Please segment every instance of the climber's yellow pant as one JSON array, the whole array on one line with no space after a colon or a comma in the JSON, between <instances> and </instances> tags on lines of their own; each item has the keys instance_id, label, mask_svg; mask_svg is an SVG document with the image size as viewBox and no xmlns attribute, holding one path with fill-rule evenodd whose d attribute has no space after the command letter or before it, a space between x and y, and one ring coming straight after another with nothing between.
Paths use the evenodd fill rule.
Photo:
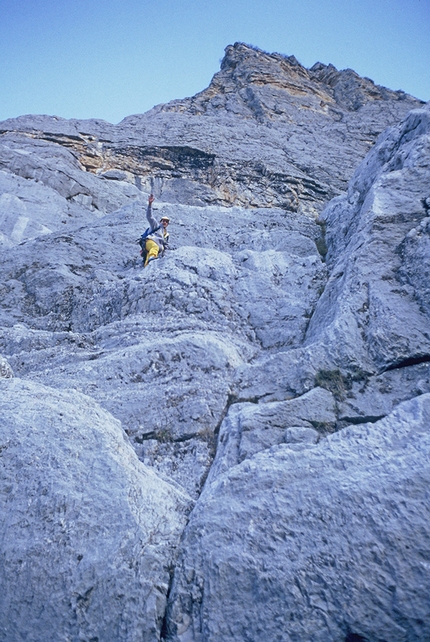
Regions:
<instances>
[{"instance_id":1,"label":"climber's yellow pant","mask_svg":"<svg viewBox=\"0 0 430 642\"><path fill-rule=\"evenodd\" d=\"M146 252L146 258L144 266L146 267L148 263L148 262L151 258L158 258L159 250L159 246L153 241L149 239L148 239L145 246Z\"/></svg>"}]
</instances>

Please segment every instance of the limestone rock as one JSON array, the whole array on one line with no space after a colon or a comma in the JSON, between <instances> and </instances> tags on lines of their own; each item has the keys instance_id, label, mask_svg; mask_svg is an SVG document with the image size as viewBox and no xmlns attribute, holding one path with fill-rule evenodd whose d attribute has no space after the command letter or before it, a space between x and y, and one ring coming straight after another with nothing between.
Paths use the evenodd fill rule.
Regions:
<instances>
[{"instance_id":1,"label":"limestone rock","mask_svg":"<svg viewBox=\"0 0 430 642\"><path fill-rule=\"evenodd\" d=\"M294 57L268 53L240 43L227 47L220 69L207 89L193 97L158 106L145 114L127 117L117 126L98 120L79 121L43 116L26 116L1 122L0 169L40 181L68 199L68 205L97 213L108 212L134 198L137 190L152 191L160 200L192 205L239 205L247 207L278 207L307 215L319 212L328 200L344 190L354 170L381 132L389 125L394 125L422 102L408 95L381 87L349 70L338 71L332 66L316 65L308 71Z\"/></svg>"},{"instance_id":2,"label":"limestone rock","mask_svg":"<svg viewBox=\"0 0 430 642\"><path fill-rule=\"evenodd\" d=\"M118 125L31 115L0 123L0 296L1 408L11 439L1 453L5 474L15 476L2 517L6 559L2 614L13 610L13 618L0 617L4 641L41 639L63 626L67 639L204 641L217 640L363 640L418 641L429 636L429 617L424 597L429 588L422 561L427 556L425 491L430 381L429 311L429 108L410 96L380 87L353 72L319 64L306 70L296 59L238 44L231 46L209 87L195 97L158 106L146 114L129 117ZM171 249L143 270L136 240L147 226L144 210L149 192L155 192L157 213L171 217ZM182 553L172 590L167 589L179 546ZM191 495L197 502L182 540Z\"/></svg>"},{"instance_id":3,"label":"limestone rock","mask_svg":"<svg viewBox=\"0 0 430 642\"><path fill-rule=\"evenodd\" d=\"M410 360L417 362L430 359L430 338L428 334L428 293L430 289L429 273L427 267L430 257L429 233L427 229L427 213L423 203L429 190L430 108L412 111L402 124L386 133L356 172L346 196L340 198L326 209L322 217L327 226L327 261L331 268L331 276L308 328L306 343L313 343L320 334L325 335L323 340L339 349L339 358L345 363L356 358L359 346L364 344L362 369L386 370L397 367ZM409 250L413 237L419 247Z\"/></svg>"},{"instance_id":4,"label":"limestone rock","mask_svg":"<svg viewBox=\"0 0 430 642\"><path fill-rule=\"evenodd\" d=\"M298 452L285 443L259 453L215 477L205 488L187 526L180 561L175 570L165 641L220 642L234 640L263 640L312 640L316 642L355 640L389 640L393 642L417 642L429 637L430 625L428 556L430 552L428 486L430 479L428 463L430 444L430 395L426 394L400 405L393 413L377 423L347 428Z\"/></svg>"},{"instance_id":5,"label":"limestone rock","mask_svg":"<svg viewBox=\"0 0 430 642\"><path fill-rule=\"evenodd\" d=\"M262 451L282 443L309 443L318 442L319 434L326 435L334 430L336 425L336 414L335 401L332 393L321 388L316 388L298 398L280 402L256 403L238 403L230 406L229 411L220 428L217 453L208 478L209 483L222 472Z\"/></svg>"},{"instance_id":6,"label":"limestone rock","mask_svg":"<svg viewBox=\"0 0 430 642\"><path fill-rule=\"evenodd\" d=\"M158 204L172 218L172 242L176 247L166 257L142 270L135 242L143 223L143 203L139 201L93 223L73 229L66 233L54 233L5 251L1 270L2 278L0 312L3 328L0 347L18 376L27 377L59 389L75 388L95 399L120 420L141 459L183 486L196 497L213 458L216 431L228 404L231 385L237 369L263 349L272 350L301 344L312 311L326 280L326 270L316 245L321 229L312 221L277 210L251 211L240 208L196 208ZM199 247L190 244L190 230L196 229Z\"/></svg>"},{"instance_id":7,"label":"limestone rock","mask_svg":"<svg viewBox=\"0 0 430 642\"><path fill-rule=\"evenodd\" d=\"M412 111L403 123L385 133L357 170L346 195L333 200L322 213L320 221L326 230L328 281L313 311L302 346L286 352L282 350L276 355L264 356L249 369L245 366L238 374L237 385L242 395L279 399L289 395L303 394L317 383L335 391L340 401L352 394L351 405L360 404L360 395L375 388L372 378L381 382L397 376L388 373L399 369L397 390L390 401L390 391L386 388L387 397L381 402L379 395L372 402L367 392L363 404L370 404L367 412L360 410L358 416L378 418L382 406L391 411L396 403L414 396L417 380L406 374L408 368L423 364L421 393L428 391L428 364L430 360L430 348L428 304L430 248L426 202L430 177L428 162L430 138L430 106Z\"/></svg>"},{"instance_id":8,"label":"limestone rock","mask_svg":"<svg viewBox=\"0 0 430 642\"><path fill-rule=\"evenodd\" d=\"M345 379L343 390L339 398L338 409L338 417L340 426L351 423L359 424L377 420L389 414L400 402L425 393L430 392L430 363L423 362L414 364L412 362L404 367L392 369L375 376L356 381Z\"/></svg>"},{"instance_id":9,"label":"limestone rock","mask_svg":"<svg viewBox=\"0 0 430 642\"><path fill-rule=\"evenodd\" d=\"M171 567L175 564L176 549L191 504L188 497L159 478L139 461L124 437L119 422L90 399L76 392L62 392L20 379L0 380L1 435L0 439L1 487L0 533L2 562L0 566L1 595L0 600L0 639L9 642L25 639L29 641L67 639L134 640L158 640L164 613Z\"/></svg>"},{"instance_id":10,"label":"limestone rock","mask_svg":"<svg viewBox=\"0 0 430 642\"><path fill-rule=\"evenodd\" d=\"M43 140L16 132L5 132L0 138L0 243L9 247L26 240L67 228L71 224L86 223L117 209L122 205L139 197L140 193L138 189L127 182L109 182L86 171L70 148L49 140Z\"/></svg>"}]
</instances>

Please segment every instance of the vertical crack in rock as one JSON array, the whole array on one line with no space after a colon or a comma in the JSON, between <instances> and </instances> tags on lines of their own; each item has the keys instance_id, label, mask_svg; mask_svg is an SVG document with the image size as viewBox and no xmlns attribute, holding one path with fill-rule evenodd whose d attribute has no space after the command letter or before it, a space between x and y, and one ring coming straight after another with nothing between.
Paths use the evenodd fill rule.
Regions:
<instances>
[{"instance_id":1,"label":"vertical crack in rock","mask_svg":"<svg viewBox=\"0 0 430 642\"><path fill-rule=\"evenodd\" d=\"M222 424L228 413L231 406L237 403L242 403L248 400L239 400L234 394L228 394L227 402L215 428L214 433L214 449L211 463L201 481L200 491L199 496L202 493L213 463L216 457L220 430ZM170 598L175 577L176 564L170 570L169 584L166 599L166 606L164 616L162 622L160 640L166 642L171 638L172 632L169 626L169 614L171 607ZM187 526L192 516L193 511L198 501L198 497L188 516L187 523L184 527L178 547L178 558L181 553L183 542L186 535ZM250 403L258 403L258 399L252 399Z\"/></svg>"}]
</instances>

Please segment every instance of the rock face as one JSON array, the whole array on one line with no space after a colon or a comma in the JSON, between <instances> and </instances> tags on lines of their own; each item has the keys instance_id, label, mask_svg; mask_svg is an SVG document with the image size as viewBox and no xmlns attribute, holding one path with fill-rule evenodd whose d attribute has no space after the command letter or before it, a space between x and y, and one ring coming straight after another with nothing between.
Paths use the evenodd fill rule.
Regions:
<instances>
[{"instance_id":1,"label":"rock face","mask_svg":"<svg viewBox=\"0 0 430 642\"><path fill-rule=\"evenodd\" d=\"M134 256L139 248L134 242L142 225L142 201L67 234L48 234L4 252L1 318L4 329L0 342L0 348L18 377L30 377L43 384L63 389L74 387L96 399L121 420L143 462L155 463L160 473L171 475L196 496L213 455L215 433L229 404L230 389L238 367L245 364L264 348L271 353L283 346L301 345L312 310L326 281L326 269L315 245L321 228L309 219L298 220L280 210L251 211L238 208L202 208L162 206L173 217L175 250L144 271ZM200 247L189 245L193 228Z\"/></svg>"},{"instance_id":2,"label":"rock face","mask_svg":"<svg viewBox=\"0 0 430 642\"><path fill-rule=\"evenodd\" d=\"M188 524L172 591L166 640L292 640L367 640L418 641L428 638L430 620L428 556L430 550L428 488L430 473L427 459L430 446L430 394L399 405L393 413L377 423L347 428L297 452L289 443L270 448L216 476L206 486Z\"/></svg>"},{"instance_id":3,"label":"rock face","mask_svg":"<svg viewBox=\"0 0 430 642\"><path fill-rule=\"evenodd\" d=\"M367 421L366 417L375 419L384 415L397 403L425 391L430 359L428 312L429 275L428 199L430 110L428 106L421 110L415 110L397 127L387 130L357 170L345 195L333 200L322 213L320 221L326 230L328 281L312 315L301 348L264 358L264 362L245 370L239 381L242 391L246 385L248 395L280 397L290 394L301 394L317 383L335 392L340 404L340 419L350 422ZM272 374L270 381L267 376L268 369ZM384 398L393 400L385 405Z\"/></svg>"},{"instance_id":4,"label":"rock face","mask_svg":"<svg viewBox=\"0 0 430 642\"><path fill-rule=\"evenodd\" d=\"M0 298L0 398L2 478L2 569L1 634L4 641L59 639L218 642L222 640L418 641L430 637L428 602L428 484L430 377L430 108L409 96L380 87L352 72L318 64L307 71L295 59L237 44L228 48L220 70L204 92L126 119L116 126L100 121L68 121L48 116L27 116L0 123L0 240L2 247ZM147 226L144 214L149 190L155 191L157 212L171 216L172 249L143 270L135 241Z\"/></svg>"},{"instance_id":5,"label":"rock face","mask_svg":"<svg viewBox=\"0 0 430 642\"><path fill-rule=\"evenodd\" d=\"M0 578L3 589L0 601L0 639L37 641L50 639L153 640L159 636L164 614L170 569L175 559L175 550L191 504L185 495L161 480L143 465L126 442L119 422L88 398L76 392L63 393L28 381L9 379L0 382L0 404L2 416L1 452L1 553Z\"/></svg>"},{"instance_id":6,"label":"rock face","mask_svg":"<svg viewBox=\"0 0 430 642\"><path fill-rule=\"evenodd\" d=\"M12 242L61 227L84 210L87 219L114 210L142 189L167 202L195 205L239 205L247 207L279 207L294 212L315 214L331 198L343 191L357 165L384 129L402 119L410 110L423 104L413 97L381 87L349 70L339 72L331 65L316 64L308 71L294 57L268 53L239 43L228 47L219 72L214 77L209 87L195 97L158 106L144 115L129 116L116 127L100 120L72 121L45 116L16 118L1 123L0 168L17 175L12 179L20 185L19 176L43 183L43 190L31 184L31 194L0 203L6 222L4 235ZM49 207L37 214L39 200L49 201Z\"/></svg>"}]
</instances>

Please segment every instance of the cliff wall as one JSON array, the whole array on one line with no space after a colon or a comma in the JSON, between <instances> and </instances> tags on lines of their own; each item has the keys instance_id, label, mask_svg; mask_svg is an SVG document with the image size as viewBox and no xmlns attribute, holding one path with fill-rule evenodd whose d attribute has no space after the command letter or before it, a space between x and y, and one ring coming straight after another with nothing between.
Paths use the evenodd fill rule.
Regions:
<instances>
[{"instance_id":1,"label":"cliff wall","mask_svg":"<svg viewBox=\"0 0 430 642\"><path fill-rule=\"evenodd\" d=\"M209 87L195 97L168 103L114 125L100 121L69 121L47 116L26 116L0 123L0 239L2 251L0 291L1 553L0 641L66 640L203 642L279 640L419 642L430 637L429 589L430 305L430 109L415 98L377 86L351 71L318 64L307 70L294 59L237 43L229 48ZM150 190L156 194L157 216L170 215L171 250L143 270L135 240L147 226L144 213Z\"/></svg>"}]
</instances>

